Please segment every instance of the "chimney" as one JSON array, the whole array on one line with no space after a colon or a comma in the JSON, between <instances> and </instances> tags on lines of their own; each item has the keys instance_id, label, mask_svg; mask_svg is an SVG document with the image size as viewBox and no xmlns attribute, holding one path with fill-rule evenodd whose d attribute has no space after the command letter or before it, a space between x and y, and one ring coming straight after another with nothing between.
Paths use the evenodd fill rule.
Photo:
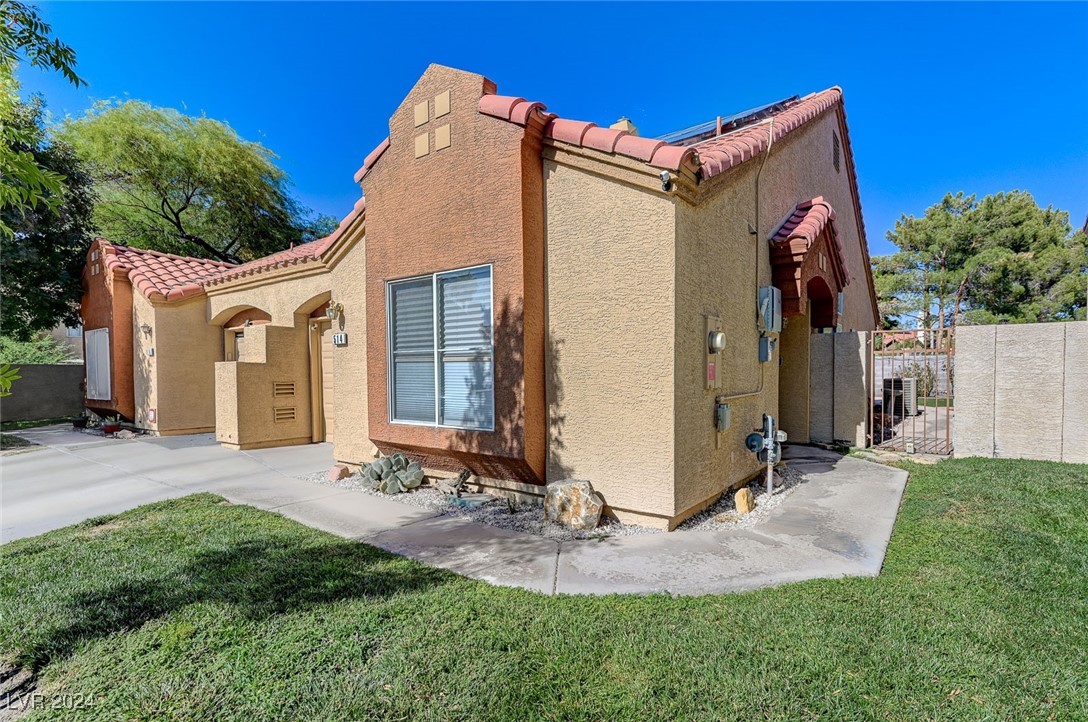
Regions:
<instances>
[{"instance_id":1,"label":"chimney","mask_svg":"<svg viewBox=\"0 0 1088 722\"><path fill-rule=\"evenodd\" d=\"M635 136L638 136L638 128L633 124L629 118L621 117L619 120L611 125L610 129L625 131Z\"/></svg>"}]
</instances>

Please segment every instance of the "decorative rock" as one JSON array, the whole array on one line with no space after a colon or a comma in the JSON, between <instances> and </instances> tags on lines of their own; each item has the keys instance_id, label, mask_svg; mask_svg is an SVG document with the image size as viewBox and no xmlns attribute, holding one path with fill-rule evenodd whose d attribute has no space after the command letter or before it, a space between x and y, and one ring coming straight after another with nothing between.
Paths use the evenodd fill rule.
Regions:
<instances>
[{"instance_id":1,"label":"decorative rock","mask_svg":"<svg viewBox=\"0 0 1088 722\"><path fill-rule=\"evenodd\" d=\"M745 487L736 492L735 497L735 502L736 510L742 514L747 514L754 510L756 505L751 490Z\"/></svg>"},{"instance_id":2,"label":"decorative rock","mask_svg":"<svg viewBox=\"0 0 1088 722\"><path fill-rule=\"evenodd\" d=\"M123 429L114 433L112 437L116 439L129 440L137 438L137 434L130 430Z\"/></svg>"},{"instance_id":3,"label":"decorative rock","mask_svg":"<svg viewBox=\"0 0 1088 722\"><path fill-rule=\"evenodd\" d=\"M327 471L327 477L328 481L336 481L344 479L351 475L351 471L347 465L343 464L335 464Z\"/></svg>"},{"instance_id":4,"label":"decorative rock","mask_svg":"<svg viewBox=\"0 0 1088 722\"><path fill-rule=\"evenodd\" d=\"M437 488L441 491L455 498L460 498L466 487L472 475L468 469L464 469L457 477L439 479L436 484Z\"/></svg>"},{"instance_id":5,"label":"decorative rock","mask_svg":"<svg viewBox=\"0 0 1088 722\"><path fill-rule=\"evenodd\" d=\"M571 529L582 530L595 528L599 522L604 503L601 497L595 492L588 481L564 480L547 484L544 507L545 520L557 523Z\"/></svg>"}]
</instances>

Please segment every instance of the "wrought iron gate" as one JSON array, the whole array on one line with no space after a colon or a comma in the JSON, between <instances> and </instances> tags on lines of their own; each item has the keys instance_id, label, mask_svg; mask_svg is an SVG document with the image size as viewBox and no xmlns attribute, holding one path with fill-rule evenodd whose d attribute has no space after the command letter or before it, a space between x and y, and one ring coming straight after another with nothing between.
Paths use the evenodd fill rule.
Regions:
<instances>
[{"instance_id":1,"label":"wrought iron gate","mask_svg":"<svg viewBox=\"0 0 1088 722\"><path fill-rule=\"evenodd\" d=\"M953 449L954 397L954 335L951 329L920 329L869 332L870 374L870 415L869 419L870 443L872 447L905 452L950 455Z\"/></svg>"}]
</instances>

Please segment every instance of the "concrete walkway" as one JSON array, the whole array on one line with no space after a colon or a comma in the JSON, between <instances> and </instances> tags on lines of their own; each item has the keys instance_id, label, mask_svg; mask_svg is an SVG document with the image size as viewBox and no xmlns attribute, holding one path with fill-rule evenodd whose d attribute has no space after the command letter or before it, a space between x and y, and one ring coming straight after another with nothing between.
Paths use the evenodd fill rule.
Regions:
<instances>
[{"instance_id":1,"label":"concrete walkway","mask_svg":"<svg viewBox=\"0 0 1088 722\"><path fill-rule=\"evenodd\" d=\"M211 435L118 440L95 438L58 426L15 433L45 447L0 458L0 542L38 534L102 514L117 513L146 503L207 491L237 502L276 512L310 526L494 584L526 588L548 594L665 593L687 595L733 592L814 578L878 575L907 476L903 471L806 447L790 449L791 463L810 478L754 528L661 534L563 542L507 531L356 492L305 482L298 477L326 469L332 464L331 446L323 444L238 452L221 449Z\"/></svg>"}]
</instances>

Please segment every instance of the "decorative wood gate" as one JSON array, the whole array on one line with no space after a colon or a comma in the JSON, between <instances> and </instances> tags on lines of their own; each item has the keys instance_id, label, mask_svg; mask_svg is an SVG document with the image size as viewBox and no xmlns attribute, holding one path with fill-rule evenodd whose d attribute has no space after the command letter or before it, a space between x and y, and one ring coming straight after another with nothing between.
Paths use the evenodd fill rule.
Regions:
<instances>
[{"instance_id":1,"label":"decorative wood gate","mask_svg":"<svg viewBox=\"0 0 1088 722\"><path fill-rule=\"evenodd\" d=\"M950 455L953 449L952 430L955 415L954 402L954 335L952 329L918 329L869 332L870 374L870 443L872 447L910 453Z\"/></svg>"}]
</instances>

